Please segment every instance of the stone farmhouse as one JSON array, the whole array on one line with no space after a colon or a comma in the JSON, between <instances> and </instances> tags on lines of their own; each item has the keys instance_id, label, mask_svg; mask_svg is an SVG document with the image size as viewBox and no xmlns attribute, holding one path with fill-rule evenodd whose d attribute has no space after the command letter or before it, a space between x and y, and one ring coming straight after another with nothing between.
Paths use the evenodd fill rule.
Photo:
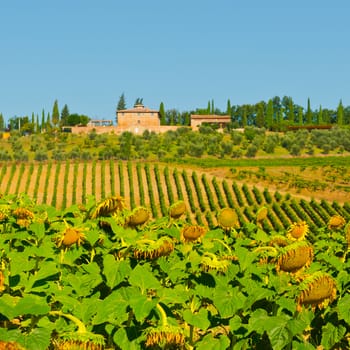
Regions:
<instances>
[{"instance_id":1,"label":"stone farmhouse","mask_svg":"<svg viewBox=\"0 0 350 350\"><path fill-rule=\"evenodd\" d=\"M116 111L117 126L114 126L112 120L92 120L85 126L72 126L63 128L64 131L75 133L89 133L94 130L97 133L111 133L120 134L126 131L142 135L145 130L157 133L163 133L170 130L176 130L179 126L160 125L160 116L159 111L150 109L142 104L136 104L133 108ZM230 122L230 116L208 115L191 115L191 122L190 129L197 131L202 123L210 123L208 124L217 123L221 129L226 124Z\"/></svg>"}]
</instances>

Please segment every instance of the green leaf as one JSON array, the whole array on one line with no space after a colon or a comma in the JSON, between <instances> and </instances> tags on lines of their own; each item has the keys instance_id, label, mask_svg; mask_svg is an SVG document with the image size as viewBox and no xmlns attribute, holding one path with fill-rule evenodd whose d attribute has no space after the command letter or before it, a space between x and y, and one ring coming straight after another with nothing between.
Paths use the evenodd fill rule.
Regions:
<instances>
[{"instance_id":1,"label":"green leaf","mask_svg":"<svg viewBox=\"0 0 350 350\"><path fill-rule=\"evenodd\" d=\"M147 289L156 289L160 288L160 284L159 282L145 265L137 265L131 273L130 272L129 282L132 286L136 286L140 288L143 295L145 293Z\"/></svg>"},{"instance_id":2,"label":"green leaf","mask_svg":"<svg viewBox=\"0 0 350 350\"><path fill-rule=\"evenodd\" d=\"M285 323L280 323L278 317L274 318L276 319L270 320L273 322L274 326L267 330L267 334L268 334L272 347L275 350L281 350L292 341L292 336L290 330L287 328Z\"/></svg>"},{"instance_id":3,"label":"green leaf","mask_svg":"<svg viewBox=\"0 0 350 350\"><path fill-rule=\"evenodd\" d=\"M350 302L350 294L347 294L338 301L337 307L339 318L342 319L349 324L350 324L350 306L349 308Z\"/></svg>"},{"instance_id":4,"label":"green leaf","mask_svg":"<svg viewBox=\"0 0 350 350\"><path fill-rule=\"evenodd\" d=\"M228 337L224 335L218 336L220 337L214 337L211 333L204 336L201 340L196 343L196 345L195 349L198 350L225 350L229 349L230 343L230 341Z\"/></svg>"},{"instance_id":5,"label":"green leaf","mask_svg":"<svg viewBox=\"0 0 350 350\"><path fill-rule=\"evenodd\" d=\"M112 289L122 282L130 273L131 269L129 264L127 260L116 261L113 255L109 254L108 254L104 256L103 261L103 272L106 278L106 285Z\"/></svg>"},{"instance_id":6,"label":"green leaf","mask_svg":"<svg viewBox=\"0 0 350 350\"><path fill-rule=\"evenodd\" d=\"M205 309L200 309L198 313L192 313L191 310L187 309L183 312L183 317L186 322L191 325L199 328L204 331L210 326L210 322L208 318L208 311Z\"/></svg>"},{"instance_id":7,"label":"green leaf","mask_svg":"<svg viewBox=\"0 0 350 350\"><path fill-rule=\"evenodd\" d=\"M94 325L101 324L105 322L109 322L113 324L120 323L120 324L128 319L128 314L126 310L130 303L121 295L119 291L114 291L103 300L99 307L95 316L92 321Z\"/></svg>"},{"instance_id":8,"label":"green leaf","mask_svg":"<svg viewBox=\"0 0 350 350\"><path fill-rule=\"evenodd\" d=\"M35 295L26 294L18 302L14 308L13 312L14 316L25 315L35 315L35 316L47 314L50 310L50 308L45 299Z\"/></svg>"},{"instance_id":9,"label":"green leaf","mask_svg":"<svg viewBox=\"0 0 350 350\"><path fill-rule=\"evenodd\" d=\"M235 331L242 327L242 322L241 318L237 315L236 315L231 318L230 318L229 322L230 330L234 332Z\"/></svg>"},{"instance_id":10,"label":"green leaf","mask_svg":"<svg viewBox=\"0 0 350 350\"><path fill-rule=\"evenodd\" d=\"M336 327L331 323L327 323L326 325L322 327L322 334L321 345L326 349L330 349L341 340L344 336L346 332L346 328L344 326L340 325Z\"/></svg>"},{"instance_id":11,"label":"green leaf","mask_svg":"<svg viewBox=\"0 0 350 350\"><path fill-rule=\"evenodd\" d=\"M34 232L38 239L40 239L44 237L45 235L45 227L44 223L40 222L34 222L30 224L29 229L30 230Z\"/></svg>"},{"instance_id":12,"label":"green leaf","mask_svg":"<svg viewBox=\"0 0 350 350\"><path fill-rule=\"evenodd\" d=\"M116 331L113 337L113 340L117 346L121 349L126 350L139 350L140 348L136 343L135 341L132 341L129 339L125 329L123 328L119 328L117 332Z\"/></svg>"},{"instance_id":13,"label":"green leaf","mask_svg":"<svg viewBox=\"0 0 350 350\"><path fill-rule=\"evenodd\" d=\"M5 294L1 296L0 301L0 313L6 317L10 320L14 318L16 316L15 313L15 307L18 302L20 299L20 297L14 297L7 294Z\"/></svg>"},{"instance_id":14,"label":"green leaf","mask_svg":"<svg viewBox=\"0 0 350 350\"><path fill-rule=\"evenodd\" d=\"M130 298L129 301L130 305L134 312L137 321L141 322L142 323L146 317L150 314L151 310L155 307L157 303L157 299L151 299L147 298L147 296L141 294L141 295Z\"/></svg>"},{"instance_id":15,"label":"green leaf","mask_svg":"<svg viewBox=\"0 0 350 350\"><path fill-rule=\"evenodd\" d=\"M216 308L220 314L222 318L227 318L231 317L236 314L239 309L241 309L244 304L245 300L245 296L240 292L235 289L230 291L230 293L226 293L221 291L215 294L213 301Z\"/></svg>"}]
</instances>

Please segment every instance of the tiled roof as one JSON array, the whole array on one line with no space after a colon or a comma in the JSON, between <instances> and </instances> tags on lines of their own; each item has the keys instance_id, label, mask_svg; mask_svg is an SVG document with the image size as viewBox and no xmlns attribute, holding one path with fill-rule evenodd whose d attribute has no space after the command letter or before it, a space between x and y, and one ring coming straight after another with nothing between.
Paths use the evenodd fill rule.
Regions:
<instances>
[{"instance_id":1,"label":"tiled roof","mask_svg":"<svg viewBox=\"0 0 350 350\"><path fill-rule=\"evenodd\" d=\"M191 119L230 119L230 116L228 115L191 115Z\"/></svg>"}]
</instances>

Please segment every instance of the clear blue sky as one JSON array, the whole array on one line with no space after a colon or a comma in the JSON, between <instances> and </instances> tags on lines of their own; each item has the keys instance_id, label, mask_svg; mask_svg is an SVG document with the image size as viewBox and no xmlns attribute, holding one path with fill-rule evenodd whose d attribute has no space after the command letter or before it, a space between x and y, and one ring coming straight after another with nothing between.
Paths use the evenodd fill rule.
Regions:
<instances>
[{"instance_id":1,"label":"clear blue sky","mask_svg":"<svg viewBox=\"0 0 350 350\"><path fill-rule=\"evenodd\" d=\"M349 24L350 0L295 0L291 1L271 0L179 0L175 1L157 0L59 0L13 0L0 2L0 111L6 119L19 116L52 112L53 103L57 98L60 110L66 103L71 113L85 114L93 118L115 119L115 107L121 94L125 94L127 107L131 107L139 96L145 105L156 110L162 101L167 109L175 108L183 111L207 106L208 101L214 100L215 107L225 110L228 98L235 105L265 101L274 96L291 96L295 103L306 107L308 97L313 108L336 108L341 98L344 106L350 105L350 28Z\"/></svg>"}]
</instances>

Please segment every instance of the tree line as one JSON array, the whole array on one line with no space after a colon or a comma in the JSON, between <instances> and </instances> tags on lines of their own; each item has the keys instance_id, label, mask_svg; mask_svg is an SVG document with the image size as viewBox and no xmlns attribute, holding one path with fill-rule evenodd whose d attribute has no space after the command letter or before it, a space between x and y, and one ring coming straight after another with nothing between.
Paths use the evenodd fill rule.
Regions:
<instances>
[{"instance_id":1,"label":"tree line","mask_svg":"<svg viewBox=\"0 0 350 350\"><path fill-rule=\"evenodd\" d=\"M215 106L214 100L209 100L206 108L197 108L186 111L180 111L174 108L166 109L162 101L158 107L161 125L173 125L186 126L190 125L190 118L191 114L210 115L229 115L231 118L231 128L243 128L247 126L253 126L273 131L282 131L292 126L313 126L332 125L345 126L350 124L350 106L343 106L342 100L340 100L336 109L323 108L321 105L316 109L312 109L309 97L306 108L295 103L291 97L285 96L281 98L278 95L266 101L262 101L252 104L232 105L230 99L228 99L226 109L221 109ZM51 114L42 110L41 115L33 113L29 116L15 116L10 118L6 125L3 113L0 113L0 131L20 130L22 134L42 133L53 129L57 130L64 126L86 125L91 118L89 116L77 113L71 113L66 103L60 112L57 99L55 99ZM116 112L127 108L126 98L124 92L119 98L116 108ZM137 98L134 105L143 103L143 98ZM115 120L117 125L117 112Z\"/></svg>"}]
</instances>

